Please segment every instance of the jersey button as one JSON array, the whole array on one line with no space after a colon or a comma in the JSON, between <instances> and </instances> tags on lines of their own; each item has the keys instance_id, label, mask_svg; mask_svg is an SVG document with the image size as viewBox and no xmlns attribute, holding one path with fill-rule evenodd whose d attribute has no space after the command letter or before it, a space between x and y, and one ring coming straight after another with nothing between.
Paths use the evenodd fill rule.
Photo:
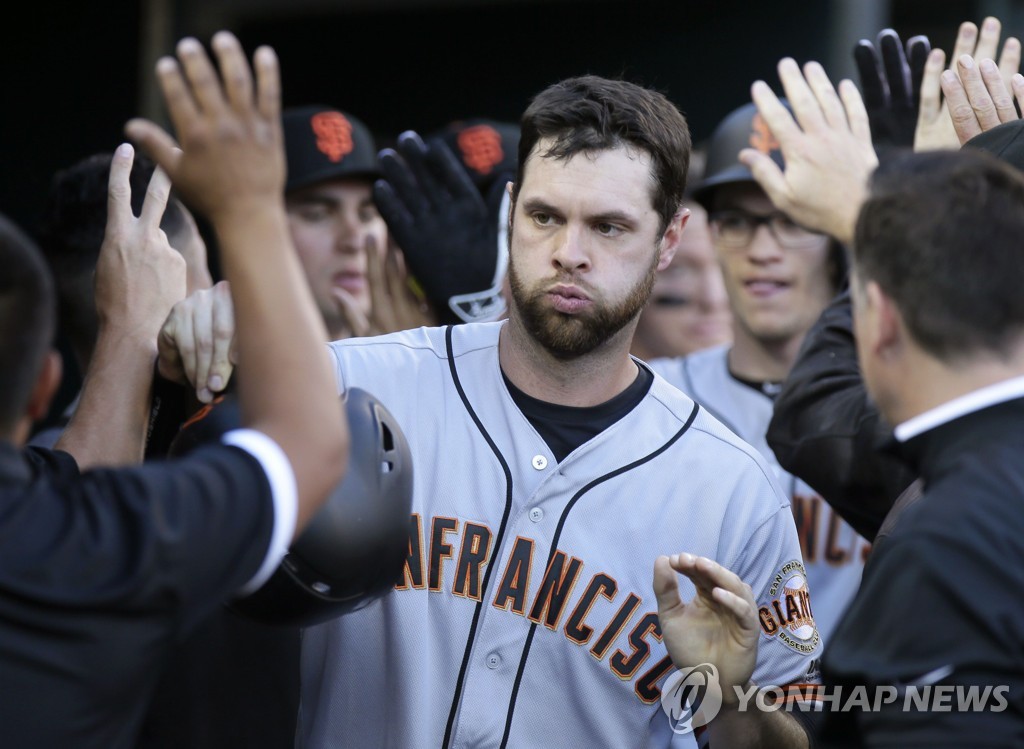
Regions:
<instances>
[{"instance_id":1,"label":"jersey button","mask_svg":"<svg viewBox=\"0 0 1024 749\"><path fill-rule=\"evenodd\" d=\"M500 666L501 662L500 656L496 653L490 653L486 658L486 663L488 668L492 669L496 669Z\"/></svg>"},{"instance_id":2,"label":"jersey button","mask_svg":"<svg viewBox=\"0 0 1024 749\"><path fill-rule=\"evenodd\" d=\"M532 464L535 469L539 471L545 469L548 463L547 458L543 455L539 454L534 456L532 460Z\"/></svg>"},{"instance_id":3,"label":"jersey button","mask_svg":"<svg viewBox=\"0 0 1024 749\"><path fill-rule=\"evenodd\" d=\"M544 516L544 511L540 508L536 507L531 509L529 513L529 517L532 521L536 523L541 521Z\"/></svg>"}]
</instances>

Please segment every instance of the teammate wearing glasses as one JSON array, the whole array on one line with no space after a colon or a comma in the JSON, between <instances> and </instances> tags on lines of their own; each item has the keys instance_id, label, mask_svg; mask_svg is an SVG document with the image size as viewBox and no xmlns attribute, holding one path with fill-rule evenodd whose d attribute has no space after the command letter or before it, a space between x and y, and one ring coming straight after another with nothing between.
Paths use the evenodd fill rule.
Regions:
<instances>
[{"instance_id":1,"label":"teammate wearing glasses","mask_svg":"<svg viewBox=\"0 0 1024 749\"><path fill-rule=\"evenodd\" d=\"M806 566L806 580L814 596L814 619L825 640L858 586L868 546L809 486L780 468L765 438L775 396L794 361L803 338L837 290L845 271L844 249L830 237L807 230L777 210L737 156L742 148L752 147L768 154L782 166L782 155L752 103L729 114L711 136L706 177L694 187L693 197L707 209L713 243L719 260L733 318L733 343L700 351L683 358L654 360L651 367L718 417L771 462L786 494L790 497ZM760 622L766 635L772 636L784 626L785 610L763 614ZM809 645L795 640L789 643L794 648Z\"/></svg>"}]
</instances>

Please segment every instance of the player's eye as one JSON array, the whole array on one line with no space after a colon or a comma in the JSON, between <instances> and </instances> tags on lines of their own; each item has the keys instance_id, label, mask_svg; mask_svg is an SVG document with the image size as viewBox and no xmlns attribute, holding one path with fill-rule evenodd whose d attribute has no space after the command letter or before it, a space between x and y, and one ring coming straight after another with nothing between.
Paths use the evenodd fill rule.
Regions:
<instances>
[{"instance_id":1,"label":"player's eye","mask_svg":"<svg viewBox=\"0 0 1024 749\"><path fill-rule=\"evenodd\" d=\"M331 216L331 212L327 206L317 203L308 203L290 206L288 212L293 215L304 221L311 222L315 222L327 220Z\"/></svg>"},{"instance_id":2,"label":"player's eye","mask_svg":"<svg viewBox=\"0 0 1024 749\"><path fill-rule=\"evenodd\" d=\"M553 223L553 217L549 214L537 211L533 213L531 217L537 226L547 226Z\"/></svg>"},{"instance_id":3,"label":"player's eye","mask_svg":"<svg viewBox=\"0 0 1024 749\"><path fill-rule=\"evenodd\" d=\"M370 223L378 219L380 215L375 206L371 204L369 205L360 206L358 218L361 223Z\"/></svg>"},{"instance_id":4,"label":"player's eye","mask_svg":"<svg viewBox=\"0 0 1024 749\"><path fill-rule=\"evenodd\" d=\"M595 230L601 235L605 237L615 237L622 233L621 227L615 225L607 222L600 222L595 225Z\"/></svg>"},{"instance_id":5,"label":"player's eye","mask_svg":"<svg viewBox=\"0 0 1024 749\"><path fill-rule=\"evenodd\" d=\"M723 211L715 216L715 222L719 226L721 231L731 233L744 233L752 229L753 222L749 216L735 211Z\"/></svg>"},{"instance_id":6,"label":"player's eye","mask_svg":"<svg viewBox=\"0 0 1024 749\"><path fill-rule=\"evenodd\" d=\"M802 227L784 214L779 213L772 216L771 220L774 227L789 232L801 230Z\"/></svg>"}]
</instances>

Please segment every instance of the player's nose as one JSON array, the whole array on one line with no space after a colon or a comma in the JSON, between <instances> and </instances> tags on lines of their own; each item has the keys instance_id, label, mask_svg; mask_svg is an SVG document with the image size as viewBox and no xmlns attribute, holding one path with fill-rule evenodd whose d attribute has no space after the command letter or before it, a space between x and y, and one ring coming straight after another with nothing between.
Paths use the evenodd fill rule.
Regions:
<instances>
[{"instance_id":1,"label":"player's nose","mask_svg":"<svg viewBox=\"0 0 1024 749\"><path fill-rule=\"evenodd\" d=\"M346 212L342 212L337 218L334 226L335 246L338 251L344 253L352 253L361 251L365 244L367 228L357 217Z\"/></svg>"},{"instance_id":2,"label":"player's nose","mask_svg":"<svg viewBox=\"0 0 1024 749\"><path fill-rule=\"evenodd\" d=\"M566 270L582 270L588 268L590 263L589 253L586 244L584 233L581 228L572 225L568 225L558 232L553 240L555 244L552 261L556 267Z\"/></svg>"},{"instance_id":3,"label":"player's nose","mask_svg":"<svg viewBox=\"0 0 1024 749\"><path fill-rule=\"evenodd\" d=\"M777 262L783 258L783 249L767 224L762 222L755 230L748 245L746 253L751 260L762 263Z\"/></svg>"}]
</instances>

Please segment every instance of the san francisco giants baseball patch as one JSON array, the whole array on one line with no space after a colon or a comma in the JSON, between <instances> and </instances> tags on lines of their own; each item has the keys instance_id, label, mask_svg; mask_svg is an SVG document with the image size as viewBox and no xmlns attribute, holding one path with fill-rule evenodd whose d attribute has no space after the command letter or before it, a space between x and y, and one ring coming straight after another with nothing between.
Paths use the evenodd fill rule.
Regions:
<instances>
[{"instance_id":1,"label":"san francisco giants baseball patch","mask_svg":"<svg viewBox=\"0 0 1024 749\"><path fill-rule=\"evenodd\" d=\"M773 579L768 591L768 600L759 606L759 620L764 635L778 639L795 651L806 655L817 650L820 640L813 616L805 568L801 560L791 560L782 566Z\"/></svg>"}]
</instances>

